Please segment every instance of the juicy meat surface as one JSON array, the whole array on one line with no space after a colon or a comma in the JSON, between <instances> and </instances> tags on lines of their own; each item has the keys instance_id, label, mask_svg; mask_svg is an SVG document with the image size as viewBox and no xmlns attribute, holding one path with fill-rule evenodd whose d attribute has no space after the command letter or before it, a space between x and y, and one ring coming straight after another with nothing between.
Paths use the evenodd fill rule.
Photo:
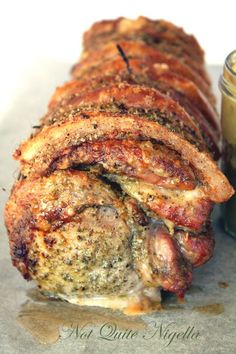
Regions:
<instances>
[{"instance_id":1,"label":"juicy meat surface","mask_svg":"<svg viewBox=\"0 0 236 354\"><path fill-rule=\"evenodd\" d=\"M23 274L25 278L36 279L39 285L45 290L53 294L78 295L102 295L114 293L124 294L137 288L146 286L148 276L153 278L149 285L162 287L167 290L178 292L186 290L191 283L191 263L183 259L179 243L171 236L165 226L153 223L145 217L134 200L121 201L109 185L105 185L89 173L73 170L53 172L49 177L41 177L30 179L26 179L16 182L10 199L7 204L5 211L5 218L10 236L11 253L14 264ZM147 275L140 261L144 256L144 251L151 273ZM141 281L136 275L141 272ZM144 242L141 249L139 239Z\"/></svg>"},{"instance_id":2,"label":"juicy meat surface","mask_svg":"<svg viewBox=\"0 0 236 354\"><path fill-rule=\"evenodd\" d=\"M12 196L6 207L6 220L11 236L10 240L12 256L14 263L26 278L36 279L43 289L52 293L90 295L94 293L103 294L114 292L124 293L133 287L137 281L137 277L132 269L131 251L129 245L131 241L131 232L127 222L128 217L122 204L112 191L98 180L84 172L69 171L58 171L47 177L21 181L16 183Z\"/></svg>"}]
</instances>

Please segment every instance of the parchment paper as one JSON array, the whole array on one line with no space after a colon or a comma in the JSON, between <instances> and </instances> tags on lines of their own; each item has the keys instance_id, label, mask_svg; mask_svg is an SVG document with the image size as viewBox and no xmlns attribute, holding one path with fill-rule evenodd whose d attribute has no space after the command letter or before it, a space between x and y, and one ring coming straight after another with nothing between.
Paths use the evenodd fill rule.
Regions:
<instances>
[{"instance_id":1,"label":"parchment paper","mask_svg":"<svg viewBox=\"0 0 236 354\"><path fill-rule=\"evenodd\" d=\"M219 208L214 211L214 224L217 242L213 259L194 273L193 287L186 296L185 304L176 304L174 298L170 297L165 300L166 306L164 310L133 319L127 318L127 322L119 313L112 313L108 310L89 309L90 313L80 312L66 304L49 301L35 297L29 289L34 288L34 284L26 282L11 264L5 227L1 218L0 233L0 353L6 354L21 353L84 353L88 354L97 353L159 353L230 354L236 352L236 285L235 280L236 240L224 234ZM67 80L70 64L44 61L36 62L29 70L29 75L17 90L8 109L1 118L0 133L0 184L1 214L11 186L17 174L17 165L10 156L19 143L30 134L31 126L37 123L39 117L44 114L49 98L56 86ZM83 330L78 325L70 329L70 323L64 328L57 328L61 336L58 340L56 335L51 337L51 344L42 344L42 333L46 336L54 331L56 326L60 327L64 314L71 317L71 326L75 322L78 313L78 323L85 325ZM219 98L217 83L221 71L221 67L209 67L213 79L215 91ZM25 320L33 329L40 329L38 337L32 334L22 324ZM48 316L54 309L57 314L57 324L53 323ZM42 316L42 310L46 311L47 315ZM110 323L110 330L106 326L106 322ZM107 338L109 331L114 333ZM119 330L121 339L117 338ZM86 326L86 319L90 322ZM53 312L51 317L55 319Z\"/></svg>"}]
</instances>

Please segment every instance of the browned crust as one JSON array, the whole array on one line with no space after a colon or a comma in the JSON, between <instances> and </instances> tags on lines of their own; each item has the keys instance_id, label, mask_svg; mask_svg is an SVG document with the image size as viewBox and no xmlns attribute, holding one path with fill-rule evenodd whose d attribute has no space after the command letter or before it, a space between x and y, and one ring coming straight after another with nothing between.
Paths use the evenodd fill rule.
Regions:
<instances>
[{"instance_id":1,"label":"browned crust","mask_svg":"<svg viewBox=\"0 0 236 354\"><path fill-rule=\"evenodd\" d=\"M204 81L202 80L201 76L184 63L169 54L160 52L157 50L141 42L129 41L120 41L119 44L128 58L140 59L148 65L163 64L167 65L174 72L194 82L198 87L208 98L214 106L215 99L211 92L209 85ZM116 65L116 57L120 56L119 52L117 48L117 42L109 43L98 51L94 51L94 53L89 54L86 58L81 60L78 64L75 65L72 71L73 77L81 77L87 75L92 76L95 70L100 70L104 75Z\"/></svg>"},{"instance_id":2,"label":"browned crust","mask_svg":"<svg viewBox=\"0 0 236 354\"><path fill-rule=\"evenodd\" d=\"M140 139L140 137L160 141L177 152L196 169L203 184L206 195L214 202L223 202L232 196L234 191L227 179L219 169L208 153L199 151L185 139L177 134L170 131L165 127L155 122L135 116L130 115L122 116L102 113L92 114L92 111L85 120L80 114L71 120L57 125L46 127L35 137L21 144L20 148L15 152L15 158L21 161L21 172L26 175L31 171L37 173L42 173L47 170L52 161L58 157L62 151L70 146L78 145L87 140L97 140L107 138L123 139L128 136L133 139Z\"/></svg>"},{"instance_id":3,"label":"browned crust","mask_svg":"<svg viewBox=\"0 0 236 354\"><path fill-rule=\"evenodd\" d=\"M197 187L193 190L189 191L174 190L170 191L169 189L152 185L137 179L132 181L129 177L114 176L113 178L127 194L134 198L142 205L145 210L152 210L153 214L158 216L162 219L170 220L175 225L181 227L185 227L192 230L201 231L212 210L212 203L209 198L205 196L201 188L202 187Z\"/></svg>"},{"instance_id":4,"label":"browned crust","mask_svg":"<svg viewBox=\"0 0 236 354\"><path fill-rule=\"evenodd\" d=\"M88 165L91 166L97 165L99 174L106 172L126 175L130 177L140 179L146 182L166 188L170 189L191 190L195 188L197 183L193 172L189 166L181 160L177 154L164 146L160 145L154 145L149 142L141 142L129 140L107 140L103 141L87 142L76 147L72 147L62 152L60 157L52 163L50 170L66 169L72 166Z\"/></svg>"},{"instance_id":5,"label":"browned crust","mask_svg":"<svg viewBox=\"0 0 236 354\"><path fill-rule=\"evenodd\" d=\"M84 39L85 53L89 54L96 49L100 48L105 44L114 41L118 42L121 40L135 40L136 42L141 41L156 49L165 53L169 53L174 56L179 58L199 73L205 81L209 83L209 78L206 73L203 66L204 60L204 55L203 51L193 36L189 36L181 29L163 20L153 21L143 17L141 17L136 20L128 20L123 18L113 21L97 24L84 34ZM110 26L109 31L107 31L107 26Z\"/></svg>"},{"instance_id":6,"label":"browned crust","mask_svg":"<svg viewBox=\"0 0 236 354\"><path fill-rule=\"evenodd\" d=\"M141 111L141 115L145 115L145 112L150 113L150 120L155 114L158 116L159 124L167 126L169 130L176 131L191 142L195 144L201 149L205 149L205 145L199 128L192 117L176 102L167 96L162 94L158 90L151 88L138 85L132 85L125 83L120 83L115 85L111 85L107 87L103 87L86 92L76 94L68 97L61 101L60 106L55 109L57 110L48 113L42 121L43 126L44 125L52 124L52 122L58 122L63 116L63 110L65 110L64 115L66 118L70 113L70 112L79 108L99 111L116 112L125 115L130 108L133 111Z\"/></svg>"},{"instance_id":7,"label":"browned crust","mask_svg":"<svg viewBox=\"0 0 236 354\"><path fill-rule=\"evenodd\" d=\"M180 93L187 98L190 103L202 113L203 118L214 130L219 135L219 117L206 98L192 81L179 75L172 71L168 66L148 63L143 64L142 60L138 59L130 59L129 62L132 69L132 76L127 71L127 66L122 58L117 58L117 65L113 69L113 74L109 75L99 72L88 80L86 79L75 79L68 82L62 86L58 87L50 100L49 107L51 109L57 105L62 99L69 95L97 88L97 87L122 82L142 84L162 90L164 84L166 87L165 92L169 93L170 89Z\"/></svg>"},{"instance_id":8,"label":"browned crust","mask_svg":"<svg viewBox=\"0 0 236 354\"><path fill-rule=\"evenodd\" d=\"M195 53L195 57L199 58L200 61L203 61L204 57L204 52L195 37L186 33L183 29L165 20L152 20L143 16L141 16L135 20L129 20L123 17L120 17L114 20L105 20L97 22L92 25L89 30L84 33L83 42L85 49L88 47L91 42L95 42L99 38L103 39L107 35L115 35L121 33L127 33L132 34L138 31L145 32L145 28L154 35L153 36L157 35L162 36L172 42L174 38L182 39L183 44L188 45L192 49L192 53Z\"/></svg>"},{"instance_id":9,"label":"browned crust","mask_svg":"<svg viewBox=\"0 0 236 354\"><path fill-rule=\"evenodd\" d=\"M216 116L205 103L207 100L202 97L200 93L192 82L183 79L169 73L161 74L155 76L151 75L151 80L143 78L144 77L133 72L131 77L127 75L127 70L124 66L123 60L121 60L121 69L116 75L108 76L99 76L89 80L73 80L58 88L52 98L49 104L49 111L59 109L59 106L65 106L70 103L73 97L84 96L88 92L103 89L107 86L114 86L115 82L118 87L121 82L133 85L141 84L145 84L146 87L155 87L159 91L167 95L166 100L169 97L182 106L185 110L194 120L201 130L208 147L217 161L220 155L218 144L219 138L219 124ZM77 99L73 100L76 104Z\"/></svg>"}]
</instances>

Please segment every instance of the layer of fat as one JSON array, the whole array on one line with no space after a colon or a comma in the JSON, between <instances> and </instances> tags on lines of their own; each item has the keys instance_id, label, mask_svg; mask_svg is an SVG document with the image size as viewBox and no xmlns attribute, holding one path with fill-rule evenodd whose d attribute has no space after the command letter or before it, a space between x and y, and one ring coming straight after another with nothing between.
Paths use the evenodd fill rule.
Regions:
<instances>
[{"instance_id":1,"label":"layer of fat","mask_svg":"<svg viewBox=\"0 0 236 354\"><path fill-rule=\"evenodd\" d=\"M84 296L84 297L73 295L57 294L57 297L63 300L65 300L73 304L83 306L95 306L113 309L114 310L119 310L127 314L132 315L136 315L151 312L155 310L160 309L161 299L161 294L159 288L143 288L142 291L137 292L133 292L126 295L118 295L96 296Z\"/></svg>"}]
</instances>

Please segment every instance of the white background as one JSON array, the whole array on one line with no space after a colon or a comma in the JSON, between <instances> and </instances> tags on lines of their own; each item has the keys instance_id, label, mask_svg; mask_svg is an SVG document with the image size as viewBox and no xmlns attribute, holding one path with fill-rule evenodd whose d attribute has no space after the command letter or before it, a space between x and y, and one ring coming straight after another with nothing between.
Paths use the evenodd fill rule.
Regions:
<instances>
[{"instance_id":1,"label":"white background","mask_svg":"<svg viewBox=\"0 0 236 354\"><path fill-rule=\"evenodd\" d=\"M6 112L12 104L14 96L20 92L21 88L29 83L29 78L38 81L38 96L42 90L52 93L56 85L68 79L69 67L78 59L81 49L82 34L94 21L121 16L132 18L142 15L154 18L163 18L183 27L186 31L195 35L206 52L206 59L209 64L222 64L227 54L236 48L236 1L226 0L227 1L179 0L175 1L161 0L157 1L151 0L103 0L97 1L85 0L81 1L77 0L57 1L49 0L45 1L25 0L14 1L10 0L0 1L0 78L1 82L0 89L0 114ZM51 82L44 87L41 79L43 75L51 75ZM61 62L62 74L58 76L58 66ZM57 71L53 70L54 62L57 67Z\"/></svg>"}]
</instances>

